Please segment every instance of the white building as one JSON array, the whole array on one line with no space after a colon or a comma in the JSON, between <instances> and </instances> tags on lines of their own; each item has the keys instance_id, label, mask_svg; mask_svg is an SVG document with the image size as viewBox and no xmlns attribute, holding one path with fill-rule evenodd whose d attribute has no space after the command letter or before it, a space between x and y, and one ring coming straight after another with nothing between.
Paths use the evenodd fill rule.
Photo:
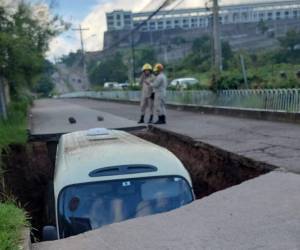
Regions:
<instances>
[{"instance_id":1,"label":"white building","mask_svg":"<svg viewBox=\"0 0 300 250\"><path fill-rule=\"evenodd\" d=\"M279 1L260 3L253 3L234 5L224 5L220 7L220 22L223 24L228 24L249 23L258 22L262 20L266 21L270 20L293 19L300 18L300 1L294 0L288 1ZM167 10L161 11L139 29L142 31L152 31L165 30L179 28L184 29L205 28L209 25L212 12L204 8L194 8L190 9ZM117 10L106 14L107 20L107 31L118 30L129 30L139 25L148 18L151 12L147 12L133 13L130 11Z\"/></svg>"}]
</instances>

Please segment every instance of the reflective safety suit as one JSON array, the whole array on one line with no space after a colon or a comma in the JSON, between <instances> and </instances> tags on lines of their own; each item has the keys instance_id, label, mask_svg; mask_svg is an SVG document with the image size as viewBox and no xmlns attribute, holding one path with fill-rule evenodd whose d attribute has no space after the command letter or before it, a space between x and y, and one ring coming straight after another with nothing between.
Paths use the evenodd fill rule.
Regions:
<instances>
[{"instance_id":1,"label":"reflective safety suit","mask_svg":"<svg viewBox=\"0 0 300 250\"><path fill-rule=\"evenodd\" d=\"M141 109L141 115L145 115L147 109L148 107L150 111L150 115L153 115L154 107L153 89L151 85L155 79L153 75L151 74L148 76L147 76L143 74L140 80L140 85L142 86L141 97L141 101L140 105ZM150 84L147 84L148 83Z\"/></svg>"},{"instance_id":2,"label":"reflective safety suit","mask_svg":"<svg viewBox=\"0 0 300 250\"><path fill-rule=\"evenodd\" d=\"M155 94L154 105L155 110L158 116L166 115L165 103L166 101L166 91L168 83L167 78L163 72L160 72L156 77L154 81L151 85Z\"/></svg>"}]
</instances>

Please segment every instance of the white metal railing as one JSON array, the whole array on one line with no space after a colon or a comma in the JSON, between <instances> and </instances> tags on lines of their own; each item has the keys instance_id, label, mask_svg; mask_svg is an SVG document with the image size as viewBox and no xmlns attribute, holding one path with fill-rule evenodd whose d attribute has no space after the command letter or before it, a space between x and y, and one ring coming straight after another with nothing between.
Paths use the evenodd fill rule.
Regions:
<instances>
[{"instance_id":1,"label":"white metal railing","mask_svg":"<svg viewBox=\"0 0 300 250\"><path fill-rule=\"evenodd\" d=\"M208 105L215 106L231 107L270 110L284 111L291 112L300 112L300 89L259 89L257 90L221 90L216 93L211 91L167 91L167 103L172 104L199 105L198 106ZM140 100L140 91L105 91L97 92L89 91L87 92L78 92L61 95L62 98L89 98L109 100L138 101Z\"/></svg>"}]
</instances>

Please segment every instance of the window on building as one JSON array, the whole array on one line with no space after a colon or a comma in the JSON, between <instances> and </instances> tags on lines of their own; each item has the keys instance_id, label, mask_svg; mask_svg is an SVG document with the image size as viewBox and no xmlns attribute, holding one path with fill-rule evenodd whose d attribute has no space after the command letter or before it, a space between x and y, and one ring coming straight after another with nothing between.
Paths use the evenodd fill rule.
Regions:
<instances>
[{"instance_id":1,"label":"window on building","mask_svg":"<svg viewBox=\"0 0 300 250\"><path fill-rule=\"evenodd\" d=\"M183 23L182 27L185 28L189 28L189 20L187 19L183 19L182 23Z\"/></svg>"},{"instance_id":2,"label":"window on building","mask_svg":"<svg viewBox=\"0 0 300 250\"><path fill-rule=\"evenodd\" d=\"M147 24L143 24L141 27L142 32L143 31L147 31L148 29L148 28Z\"/></svg>"},{"instance_id":3,"label":"window on building","mask_svg":"<svg viewBox=\"0 0 300 250\"><path fill-rule=\"evenodd\" d=\"M121 18L120 14L117 14L116 17L117 20L120 20Z\"/></svg>"},{"instance_id":4,"label":"window on building","mask_svg":"<svg viewBox=\"0 0 300 250\"><path fill-rule=\"evenodd\" d=\"M199 20L200 26L204 26L204 22L203 18L200 18Z\"/></svg>"},{"instance_id":5,"label":"window on building","mask_svg":"<svg viewBox=\"0 0 300 250\"><path fill-rule=\"evenodd\" d=\"M277 20L281 18L281 12L276 12L276 18Z\"/></svg>"},{"instance_id":6,"label":"window on building","mask_svg":"<svg viewBox=\"0 0 300 250\"><path fill-rule=\"evenodd\" d=\"M262 20L263 20L265 16L264 13L259 13L259 19Z\"/></svg>"},{"instance_id":7,"label":"window on building","mask_svg":"<svg viewBox=\"0 0 300 250\"><path fill-rule=\"evenodd\" d=\"M131 15L127 14L125 14L124 17L126 19L131 19Z\"/></svg>"},{"instance_id":8,"label":"window on building","mask_svg":"<svg viewBox=\"0 0 300 250\"><path fill-rule=\"evenodd\" d=\"M272 20L273 18L273 14L274 13L270 12L268 14L268 20Z\"/></svg>"},{"instance_id":9,"label":"window on building","mask_svg":"<svg viewBox=\"0 0 300 250\"><path fill-rule=\"evenodd\" d=\"M155 22L150 22L149 25L149 29L151 30L155 30L156 29L156 25Z\"/></svg>"},{"instance_id":10,"label":"window on building","mask_svg":"<svg viewBox=\"0 0 300 250\"><path fill-rule=\"evenodd\" d=\"M159 21L158 24L157 28L158 26L158 30L163 30L164 29L164 25L163 21Z\"/></svg>"},{"instance_id":11,"label":"window on building","mask_svg":"<svg viewBox=\"0 0 300 250\"><path fill-rule=\"evenodd\" d=\"M119 20L117 23L117 26L121 26L121 22Z\"/></svg>"},{"instance_id":12,"label":"window on building","mask_svg":"<svg viewBox=\"0 0 300 250\"><path fill-rule=\"evenodd\" d=\"M107 17L108 20L113 20L113 16L110 15L108 16Z\"/></svg>"},{"instance_id":13,"label":"window on building","mask_svg":"<svg viewBox=\"0 0 300 250\"><path fill-rule=\"evenodd\" d=\"M167 20L166 23L166 29L171 29L172 27L172 21L171 20Z\"/></svg>"},{"instance_id":14,"label":"window on building","mask_svg":"<svg viewBox=\"0 0 300 250\"><path fill-rule=\"evenodd\" d=\"M175 28L179 28L180 27L180 23L179 20L175 20L174 23Z\"/></svg>"},{"instance_id":15,"label":"window on building","mask_svg":"<svg viewBox=\"0 0 300 250\"><path fill-rule=\"evenodd\" d=\"M290 12L289 11L285 11L285 18L288 19L289 18L289 14Z\"/></svg>"}]
</instances>

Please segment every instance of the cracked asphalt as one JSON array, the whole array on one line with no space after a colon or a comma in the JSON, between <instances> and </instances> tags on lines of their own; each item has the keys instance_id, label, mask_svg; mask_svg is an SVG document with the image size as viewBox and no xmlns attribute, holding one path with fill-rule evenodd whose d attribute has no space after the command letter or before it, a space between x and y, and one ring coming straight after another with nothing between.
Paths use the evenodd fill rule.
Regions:
<instances>
[{"instance_id":1,"label":"cracked asphalt","mask_svg":"<svg viewBox=\"0 0 300 250\"><path fill-rule=\"evenodd\" d=\"M161 127L174 132L188 136L194 139L237 154L259 161L264 162L295 173L300 173L300 125L287 123L255 120L212 115L205 115L200 113L174 110L168 110L168 124ZM135 121L139 119L139 109L138 105L114 103L95 100L79 99L65 99L64 102L77 105L91 109L99 110Z\"/></svg>"}]
</instances>

